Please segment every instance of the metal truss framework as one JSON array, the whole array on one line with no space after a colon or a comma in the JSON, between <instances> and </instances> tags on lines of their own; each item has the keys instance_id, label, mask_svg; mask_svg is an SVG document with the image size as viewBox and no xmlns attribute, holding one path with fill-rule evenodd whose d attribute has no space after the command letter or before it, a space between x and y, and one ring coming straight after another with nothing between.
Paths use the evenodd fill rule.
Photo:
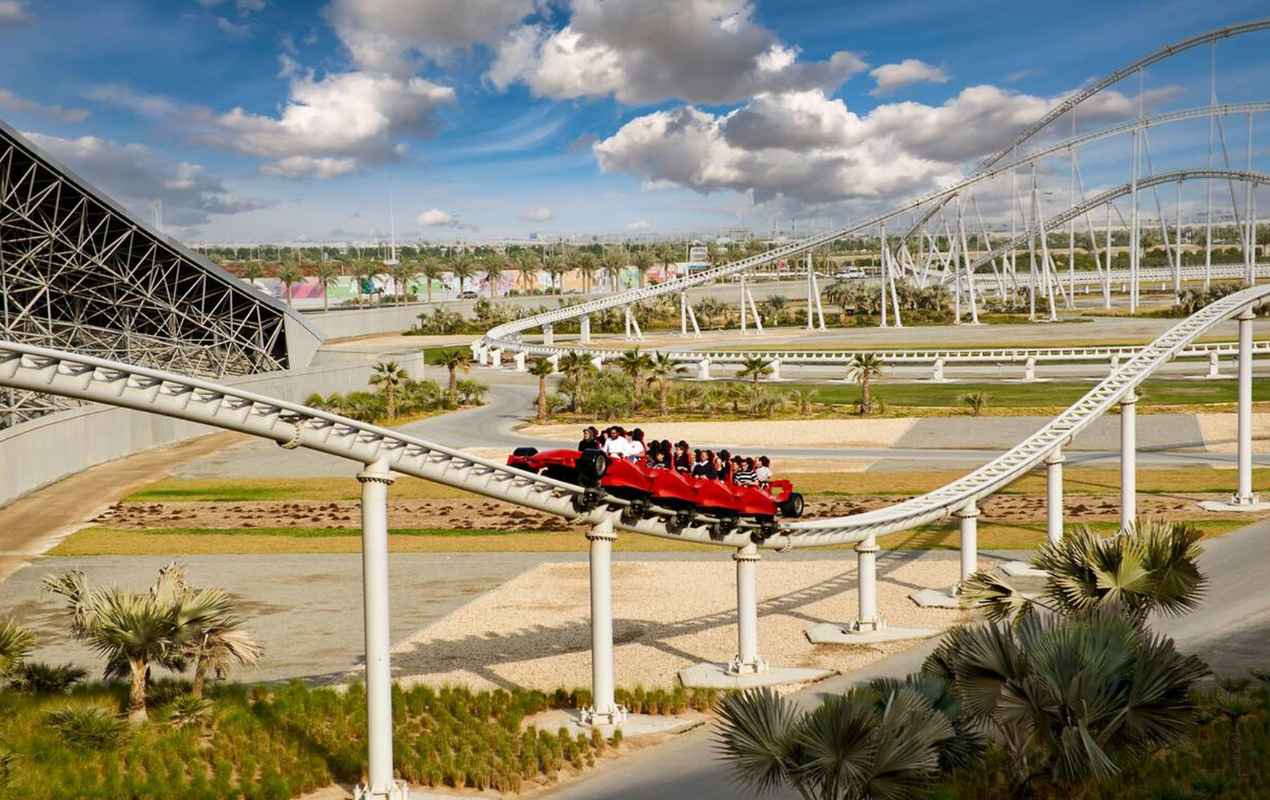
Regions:
<instances>
[{"instance_id":1,"label":"metal truss framework","mask_svg":"<svg viewBox=\"0 0 1270 800\"><path fill-rule=\"evenodd\" d=\"M288 310L201 258L143 225L74 175L39 152L0 123L0 338L211 377L233 376L290 368L287 336ZM0 427L7 427L67 405L63 402L22 391L0 392Z\"/></svg>"}]
</instances>

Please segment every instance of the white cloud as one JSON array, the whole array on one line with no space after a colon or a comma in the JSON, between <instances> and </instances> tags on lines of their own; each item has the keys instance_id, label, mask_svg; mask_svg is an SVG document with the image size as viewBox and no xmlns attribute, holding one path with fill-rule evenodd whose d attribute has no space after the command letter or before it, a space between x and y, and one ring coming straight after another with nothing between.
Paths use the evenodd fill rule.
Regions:
<instances>
[{"instance_id":1,"label":"white cloud","mask_svg":"<svg viewBox=\"0 0 1270 800\"><path fill-rule=\"evenodd\" d=\"M30 113L66 123L78 123L84 121L91 113L84 109L63 107L59 105L43 105L21 97L8 90L0 88L0 109L11 112L24 113Z\"/></svg>"},{"instance_id":2,"label":"white cloud","mask_svg":"<svg viewBox=\"0 0 1270 800\"><path fill-rule=\"evenodd\" d=\"M520 216L521 221L534 222L545 222L551 220L554 215L551 209L544 207L537 207L525 210Z\"/></svg>"},{"instance_id":3,"label":"white cloud","mask_svg":"<svg viewBox=\"0 0 1270 800\"><path fill-rule=\"evenodd\" d=\"M625 229L626 231L634 233L645 232L652 230L652 224L645 220L639 220L626 224Z\"/></svg>"},{"instance_id":4,"label":"white cloud","mask_svg":"<svg viewBox=\"0 0 1270 800\"><path fill-rule=\"evenodd\" d=\"M250 34L250 26L245 24L235 23L224 17L217 16L215 20L217 28L227 35L235 37L242 37Z\"/></svg>"},{"instance_id":5,"label":"white cloud","mask_svg":"<svg viewBox=\"0 0 1270 800\"><path fill-rule=\"evenodd\" d=\"M261 166L260 171L265 174L289 178L312 177L327 179L350 173L358 168L357 160L350 158L316 157L303 156L290 156Z\"/></svg>"},{"instance_id":6,"label":"white cloud","mask_svg":"<svg viewBox=\"0 0 1270 800\"><path fill-rule=\"evenodd\" d=\"M245 16L263 11L267 4L267 0L235 0L234 4L239 15ZM228 0L197 0L202 7L210 9L224 4Z\"/></svg>"},{"instance_id":7,"label":"white cloud","mask_svg":"<svg viewBox=\"0 0 1270 800\"><path fill-rule=\"evenodd\" d=\"M869 93L875 96L885 94L906 86L923 82L946 83L949 79L944 70L917 59L909 58L898 63L888 64L875 68L869 73L877 82L876 88Z\"/></svg>"},{"instance_id":8,"label":"white cloud","mask_svg":"<svg viewBox=\"0 0 1270 800\"><path fill-rule=\"evenodd\" d=\"M69 139L35 133L23 133L35 144L114 197L135 208L148 209L157 199L163 202L165 223L185 227L205 224L214 215L230 215L267 208L269 203L234 195L219 178L208 175L201 165L185 162L172 163L141 144L121 144L91 136Z\"/></svg>"},{"instance_id":9,"label":"white cloud","mask_svg":"<svg viewBox=\"0 0 1270 800\"><path fill-rule=\"evenodd\" d=\"M506 31L535 11L535 0L349 0L334 0L326 13L336 32L356 62L363 68L401 75L414 73L418 66L418 54L433 59L443 58L452 51L480 43L492 43L500 39Z\"/></svg>"},{"instance_id":10,"label":"white cloud","mask_svg":"<svg viewBox=\"0 0 1270 800\"><path fill-rule=\"evenodd\" d=\"M0 26L29 22L34 19L27 10L25 3L20 0L0 0Z\"/></svg>"},{"instance_id":11,"label":"white cloud","mask_svg":"<svg viewBox=\"0 0 1270 800\"><path fill-rule=\"evenodd\" d=\"M497 45L497 56L486 77L498 89L522 81L537 95L557 99L612 96L625 104L648 104L674 97L696 103L730 103L764 92L816 88L831 90L867 66L856 54L841 50L824 62L800 62L798 49L782 43L774 33L753 21L754 6L749 0L572 0L569 24L557 31L540 26L523 26L510 31Z\"/></svg>"},{"instance_id":12,"label":"white cloud","mask_svg":"<svg viewBox=\"0 0 1270 800\"><path fill-rule=\"evenodd\" d=\"M85 92L85 98L124 108L147 117L162 118L179 114L181 110L179 104L167 98L138 92L123 84L107 84L94 87Z\"/></svg>"},{"instance_id":13,"label":"white cloud","mask_svg":"<svg viewBox=\"0 0 1270 800\"><path fill-rule=\"evenodd\" d=\"M820 90L761 94L734 111L716 115L690 106L654 112L631 120L611 136L592 146L603 171L629 173L643 178L647 187L679 186L703 193L728 190L750 195L758 203L775 201L811 205L855 199L893 200L946 185L963 174L963 165L1007 146L1019 132L1063 100L1013 93L991 86L968 87L938 107L908 101L880 105L864 116L851 112L841 99L833 99ZM1080 120L1091 123L1125 118L1136 113L1136 99L1106 90L1082 107ZM1177 88L1164 88L1143 98L1148 102L1159 102L1175 95Z\"/></svg>"},{"instance_id":14,"label":"white cloud","mask_svg":"<svg viewBox=\"0 0 1270 800\"><path fill-rule=\"evenodd\" d=\"M417 223L424 226L437 227L456 227L459 223L450 213L434 208L422 212L417 218Z\"/></svg>"}]
</instances>

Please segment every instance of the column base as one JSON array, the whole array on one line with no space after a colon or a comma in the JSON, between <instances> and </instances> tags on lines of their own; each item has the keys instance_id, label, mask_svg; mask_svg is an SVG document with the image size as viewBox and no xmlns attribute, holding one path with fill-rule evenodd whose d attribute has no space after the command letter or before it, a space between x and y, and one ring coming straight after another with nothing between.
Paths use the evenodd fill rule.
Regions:
<instances>
[{"instance_id":1,"label":"column base","mask_svg":"<svg viewBox=\"0 0 1270 800\"><path fill-rule=\"evenodd\" d=\"M807 627L804 631L809 641L814 644L833 644L866 645L886 642L928 638L937 635L938 631L929 629L884 627L879 622L879 627L872 629L861 629L854 623L845 625L837 623L819 623Z\"/></svg>"},{"instance_id":2,"label":"column base","mask_svg":"<svg viewBox=\"0 0 1270 800\"><path fill-rule=\"evenodd\" d=\"M1249 513L1270 511L1270 502L1262 502L1257 494L1242 498L1238 496L1233 496L1227 501L1217 501L1211 500L1199 502L1201 508L1208 511Z\"/></svg>"},{"instance_id":3,"label":"column base","mask_svg":"<svg viewBox=\"0 0 1270 800\"><path fill-rule=\"evenodd\" d=\"M600 712L593 707L581 710L580 720L581 724L593 727L599 727L617 725L625 721L628 716L627 709L621 706L616 706L610 711Z\"/></svg>"},{"instance_id":4,"label":"column base","mask_svg":"<svg viewBox=\"0 0 1270 800\"><path fill-rule=\"evenodd\" d=\"M387 791L373 791L364 784L359 784L355 787L353 796L355 800L410 800L410 788L408 783L404 781L394 780Z\"/></svg>"},{"instance_id":5,"label":"column base","mask_svg":"<svg viewBox=\"0 0 1270 800\"><path fill-rule=\"evenodd\" d=\"M728 672L734 675L750 675L765 672L768 668L766 661L759 656L754 662L743 662L737 655L727 666Z\"/></svg>"},{"instance_id":6,"label":"column base","mask_svg":"<svg viewBox=\"0 0 1270 800\"><path fill-rule=\"evenodd\" d=\"M678 674L678 679L683 686L691 688L739 689L815 682L835 674L833 670L806 668L768 667L765 663L762 672L737 673L733 671L731 664L704 662L682 669Z\"/></svg>"},{"instance_id":7,"label":"column base","mask_svg":"<svg viewBox=\"0 0 1270 800\"><path fill-rule=\"evenodd\" d=\"M960 586L954 586L946 590L934 589L923 589L909 595L910 599L918 606L922 608L939 608L956 609L961 608L960 595Z\"/></svg>"},{"instance_id":8,"label":"column base","mask_svg":"<svg viewBox=\"0 0 1270 800\"><path fill-rule=\"evenodd\" d=\"M1008 561L1001 565L1001 570L1010 577L1048 577L1049 573L1038 569L1023 561Z\"/></svg>"}]
</instances>

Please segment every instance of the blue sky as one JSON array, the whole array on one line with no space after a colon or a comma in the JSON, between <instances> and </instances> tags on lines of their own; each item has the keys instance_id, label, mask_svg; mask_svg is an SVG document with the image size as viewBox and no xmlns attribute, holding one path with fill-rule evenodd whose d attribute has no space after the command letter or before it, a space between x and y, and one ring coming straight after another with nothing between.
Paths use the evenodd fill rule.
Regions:
<instances>
[{"instance_id":1,"label":"blue sky","mask_svg":"<svg viewBox=\"0 0 1270 800\"><path fill-rule=\"evenodd\" d=\"M804 228L840 222L954 179L1064 94L1166 43L1265 13L1264 2L1131 2L854 2L705 0L115 0L0 0L0 117L133 208L148 209L160 199L169 231L192 240L362 239L387 230L390 204L401 237L441 239L589 233L666 234L744 226L763 231L801 218ZM1152 111L1206 103L1209 53L1207 48L1152 68L1143 81ZM1261 99L1268 33L1256 33L1218 46L1220 100ZM1205 158L1207 122L1152 133L1156 170ZM1108 143L1081 155L1089 188L1115 181L1120 144ZM1135 81L1091 111L1088 127L1106 125L1134 110ZM1234 126L1231 147L1242 154L1243 132ZM1062 168L1047 179L1066 186Z\"/></svg>"}]
</instances>

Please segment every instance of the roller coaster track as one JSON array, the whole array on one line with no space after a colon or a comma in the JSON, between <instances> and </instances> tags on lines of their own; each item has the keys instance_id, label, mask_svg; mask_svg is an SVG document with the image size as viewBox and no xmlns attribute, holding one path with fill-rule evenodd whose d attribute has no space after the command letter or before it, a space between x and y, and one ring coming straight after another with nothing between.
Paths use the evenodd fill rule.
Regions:
<instances>
[{"instance_id":1,"label":"roller coaster track","mask_svg":"<svg viewBox=\"0 0 1270 800\"><path fill-rule=\"evenodd\" d=\"M177 418L272 440L286 448L303 447L365 464L381 461L392 470L579 521L598 523L629 504L610 497L597 498L583 488L519 470L388 429L190 377L70 353L0 341L0 386L63 396ZM942 518L1002 488L1040 464L1048 454L1078 434L1201 335L1270 295L1270 285L1247 288L1213 303L1174 326L1113 371L1071 407L1006 453L942 488L882 509L844 517L782 523L778 534L762 542L767 547L821 546L859 541L882 534L906 530ZM709 517L697 517L681 529L670 524L674 513L653 505L640 519L624 514L617 526L631 532L732 547L749 543L753 529L745 524L723 531Z\"/></svg>"}]
</instances>

